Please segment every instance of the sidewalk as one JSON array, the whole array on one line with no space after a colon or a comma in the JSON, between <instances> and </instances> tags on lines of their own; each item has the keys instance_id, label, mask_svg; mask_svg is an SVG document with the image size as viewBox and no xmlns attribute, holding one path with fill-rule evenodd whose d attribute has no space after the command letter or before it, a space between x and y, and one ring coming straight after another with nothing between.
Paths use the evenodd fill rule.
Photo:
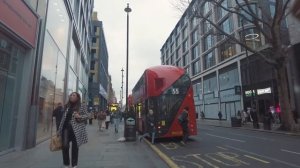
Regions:
<instances>
[{"instance_id":1,"label":"sidewalk","mask_svg":"<svg viewBox=\"0 0 300 168\"><path fill-rule=\"evenodd\" d=\"M123 130L124 121L120 125L120 129L118 134L114 134L113 126L110 126L110 129L100 133L97 129L96 123L94 120L93 125L87 125L87 129L89 138L89 142L81 146L79 150L79 157L78 168L151 168L161 168L168 167L165 162L160 159L149 147L146 143L134 142L117 142L118 139L123 136L124 128ZM49 152L49 140L38 145L34 148L29 150L18 152L14 152L0 157L0 167L7 168L61 168L63 164L61 151L55 152Z\"/></svg>"},{"instance_id":2,"label":"sidewalk","mask_svg":"<svg viewBox=\"0 0 300 168\"><path fill-rule=\"evenodd\" d=\"M300 133L296 133L285 131L280 131L276 130L281 126L278 124L272 124L272 126L271 130L264 130L263 125L263 123L259 123L260 128L258 129L254 129L252 124L253 123L249 122L245 124L241 126L243 127L231 127L231 122L229 121L209 120L211 119L201 119L197 121L198 125L207 125L223 127L229 127L239 129L245 129L249 130L265 132L281 134L289 135L300 136Z\"/></svg>"}]
</instances>

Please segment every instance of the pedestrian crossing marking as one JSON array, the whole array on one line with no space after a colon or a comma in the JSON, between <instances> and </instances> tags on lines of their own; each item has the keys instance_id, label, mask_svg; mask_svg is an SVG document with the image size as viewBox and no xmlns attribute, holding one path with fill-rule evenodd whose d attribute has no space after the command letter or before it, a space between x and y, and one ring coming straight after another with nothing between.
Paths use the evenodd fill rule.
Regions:
<instances>
[{"instance_id":1,"label":"pedestrian crossing marking","mask_svg":"<svg viewBox=\"0 0 300 168\"><path fill-rule=\"evenodd\" d=\"M257 158L252 156L246 155L244 155L245 157L255 160L259 161L266 164L270 163L270 162Z\"/></svg>"}]
</instances>

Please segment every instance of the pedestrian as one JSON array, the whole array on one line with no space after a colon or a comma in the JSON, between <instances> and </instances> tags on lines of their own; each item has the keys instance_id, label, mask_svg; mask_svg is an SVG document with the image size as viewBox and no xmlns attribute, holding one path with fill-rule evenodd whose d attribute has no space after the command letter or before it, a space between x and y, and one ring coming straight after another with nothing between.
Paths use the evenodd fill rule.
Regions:
<instances>
[{"instance_id":1,"label":"pedestrian","mask_svg":"<svg viewBox=\"0 0 300 168\"><path fill-rule=\"evenodd\" d=\"M241 110L238 110L237 115L237 119L241 120L242 119L242 115L240 111Z\"/></svg>"},{"instance_id":2,"label":"pedestrian","mask_svg":"<svg viewBox=\"0 0 300 168\"><path fill-rule=\"evenodd\" d=\"M264 117L264 129L267 130L271 130L271 126L273 119L273 117L271 111L268 110L265 114Z\"/></svg>"},{"instance_id":3,"label":"pedestrian","mask_svg":"<svg viewBox=\"0 0 300 168\"><path fill-rule=\"evenodd\" d=\"M117 107L117 109L114 113L114 118L113 116L114 121L115 133L118 133L120 120L121 116L121 113L119 109Z\"/></svg>"},{"instance_id":4,"label":"pedestrian","mask_svg":"<svg viewBox=\"0 0 300 168\"><path fill-rule=\"evenodd\" d=\"M78 163L78 157L79 147L83 144L87 143L88 139L87 138L87 134L85 126L85 122L87 119L87 112L84 110L85 108L81 106L81 101L80 94L76 92L74 92L70 94L68 103L65 106L65 108L63 116L60 124L59 129L57 134L61 136L62 138L62 147L63 163L65 167L66 168L70 166L70 159L69 154L70 142L72 142L72 148L71 157L72 159L71 164L73 168L76 168Z\"/></svg>"},{"instance_id":5,"label":"pedestrian","mask_svg":"<svg viewBox=\"0 0 300 168\"><path fill-rule=\"evenodd\" d=\"M146 133L142 135L139 139L140 141L144 138L146 137L150 137L151 139L151 143L154 144L155 134L155 122L154 113L152 109L149 109L148 114L146 120L147 128L146 126L147 131Z\"/></svg>"},{"instance_id":6,"label":"pedestrian","mask_svg":"<svg viewBox=\"0 0 300 168\"><path fill-rule=\"evenodd\" d=\"M99 131L102 131L102 128L105 122L106 118L106 114L102 109L99 113L98 111L97 117L99 129Z\"/></svg>"},{"instance_id":7,"label":"pedestrian","mask_svg":"<svg viewBox=\"0 0 300 168\"><path fill-rule=\"evenodd\" d=\"M106 113L105 126L107 130L109 128L109 124L111 121L111 115L108 109L107 111L106 109Z\"/></svg>"},{"instance_id":8,"label":"pedestrian","mask_svg":"<svg viewBox=\"0 0 300 168\"><path fill-rule=\"evenodd\" d=\"M201 114L201 119L204 119L205 117L205 115L203 111L202 110L200 116Z\"/></svg>"},{"instance_id":9,"label":"pedestrian","mask_svg":"<svg viewBox=\"0 0 300 168\"><path fill-rule=\"evenodd\" d=\"M246 110L243 110L243 112L245 119L245 124L250 120L249 117L249 115Z\"/></svg>"},{"instance_id":10,"label":"pedestrian","mask_svg":"<svg viewBox=\"0 0 300 168\"><path fill-rule=\"evenodd\" d=\"M52 118L55 118L56 125L56 129L58 132L59 127L64 111L63 112L63 107L62 103L59 102L57 105L57 106L54 110L52 114Z\"/></svg>"},{"instance_id":11,"label":"pedestrian","mask_svg":"<svg viewBox=\"0 0 300 168\"><path fill-rule=\"evenodd\" d=\"M181 142L182 144L186 144L186 143L188 139L189 134L188 129L189 116L188 111L189 113L189 107L185 107L183 111L180 115L178 119L179 122L182 128L183 133L183 137Z\"/></svg>"},{"instance_id":12,"label":"pedestrian","mask_svg":"<svg viewBox=\"0 0 300 168\"><path fill-rule=\"evenodd\" d=\"M220 122L222 118L222 115L221 111L219 111L218 115Z\"/></svg>"},{"instance_id":13,"label":"pedestrian","mask_svg":"<svg viewBox=\"0 0 300 168\"><path fill-rule=\"evenodd\" d=\"M245 110L242 110L241 116L242 122L242 124L245 124L246 122L247 116L247 112L246 114Z\"/></svg>"},{"instance_id":14,"label":"pedestrian","mask_svg":"<svg viewBox=\"0 0 300 168\"><path fill-rule=\"evenodd\" d=\"M250 116L252 120L253 126L253 128L259 129L259 126L257 114L252 108L248 108L250 112Z\"/></svg>"}]
</instances>

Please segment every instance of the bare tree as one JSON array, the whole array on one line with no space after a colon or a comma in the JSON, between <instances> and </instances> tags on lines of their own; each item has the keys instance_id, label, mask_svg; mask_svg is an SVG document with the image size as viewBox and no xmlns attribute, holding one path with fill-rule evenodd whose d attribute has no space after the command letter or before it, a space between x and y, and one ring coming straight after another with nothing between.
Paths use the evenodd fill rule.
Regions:
<instances>
[{"instance_id":1,"label":"bare tree","mask_svg":"<svg viewBox=\"0 0 300 168\"><path fill-rule=\"evenodd\" d=\"M231 1L230 5L223 5L223 0L197 0L190 2L186 0L177 0L181 2L181 6L187 4L181 1L189 2L188 8L189 14L192 17L198 18L210 24L213 28L213 34L223 35L233 42L238 44L242 47L254 54L259 56L267 63L271 65L275 71L278 90L279 101L281 106L282 128L288 130L294 131L299 129L294 120L289 97L289 90L287 81L288 81L286 73L287 63L289 59L289 55L288 53L289 47L282 37L287 35L287 32L282 31L282 27L288 12L287 10L290 0L277 0L273 1L275 9L273 14L260 7L259 13L255 10L259 8L253 8L253 4L261 4L267 1L255 0L231 0ZM214 21L213 17L207 17L207 14L204 8L205 3L208 3L213 8L231 13L238 16L239 21L246 22L256 28L266 41L266 45L269 49L269 52L265 52L265 50L254 48L248 45L247 44L245 38L245 31L238 35L226 32ZM230 0L224 0L229 2Z\"/></svg>"}]
</instances>

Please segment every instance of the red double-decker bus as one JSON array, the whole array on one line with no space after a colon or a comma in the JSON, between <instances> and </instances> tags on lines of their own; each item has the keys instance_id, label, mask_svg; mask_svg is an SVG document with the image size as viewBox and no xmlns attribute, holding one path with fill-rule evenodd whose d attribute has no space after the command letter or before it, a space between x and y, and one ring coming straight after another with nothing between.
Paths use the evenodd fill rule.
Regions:
<instances>
[{"instance_id":1,"label":"red double-decker bus","mask_svg":"<svg viewBox=\"0 0 300 168\"><path fill-rule=\"evenodd\" d=\"M178 117L182 112L185 107L189 107L189 135L196 135L197 133L196 115L193 97L193 92L190 78L185 72L185 70L181 68L173 66L161 65L162 66L157 66L146 69L141 77L135 86L132 91L132 102L135 108L137 120L137 128L139 132L143 134L147 131L147 121L148 111L151 107L154 113L156 132L156 138L163 138L178 137L182 136L182 130L178 121Z\"/></svg>"}]
</instances>

